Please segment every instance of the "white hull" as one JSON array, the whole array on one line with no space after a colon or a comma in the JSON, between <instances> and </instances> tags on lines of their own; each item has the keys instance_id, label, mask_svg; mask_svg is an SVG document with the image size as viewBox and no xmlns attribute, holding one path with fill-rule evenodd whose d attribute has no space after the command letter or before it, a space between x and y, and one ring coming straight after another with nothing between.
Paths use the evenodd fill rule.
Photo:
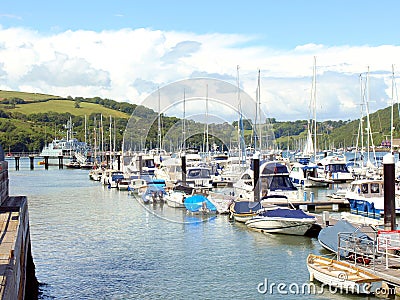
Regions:
<instances>
[{"instance_id":1,"label":"white hull","mask_svg":"<svg viewBox=\"0 0 400 300\"><path fill-rule=\"evenodd\" d=\"M170 192L165 196L165 200L166 200L168 206L175 208L185 208L184 204L184 200L186 196L184 193L176 192Z\"/></svg>"},{"instance_id":2,"label":"white hull","mask_svg":"<svg viewBox=\"0 0 400 300\"><path fill-rule=\"evenodd\" d=\"M246 222L246 224L249 228L266 233L276 233L294 235L304 235L307 231L316 221L315 219L289 219L269 217L265 217L261 218L254 218Z\"/></svg>"},{"instance_id":3,"label":"white hull","mask_svg":"<svg viewBox=\"0 0 400 300\"><path fill-rule=\"evenodd\" d=\"M317 280L324 284L352 293L360 294L368 294L374 289L371 289L371 283L381 281L382 279L369 272L361 270L355 266L347 264L343 262L325 258L320 256L310 254L307 260L307 268L309 272L311 281Z\"/></svg>"}]
</instances>

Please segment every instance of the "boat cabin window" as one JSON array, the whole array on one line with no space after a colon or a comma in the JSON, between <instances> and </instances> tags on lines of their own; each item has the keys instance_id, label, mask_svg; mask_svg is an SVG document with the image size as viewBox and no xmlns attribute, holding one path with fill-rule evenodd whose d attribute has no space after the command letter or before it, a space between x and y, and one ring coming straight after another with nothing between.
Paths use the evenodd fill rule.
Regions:
<instances>
[{"instance_id":1,"label":"boat cabin window","mask_svg":"<svg viewBox=\"0 0 400 300\"><path fill-rule=\"evenodd\" d=\"M245 184L251 186L253 185L253 181L250 175L248 174L243 174L243 176L241 178Z\"/></svg>"},{"instance_id":2,"label":"boat cabin window","mask_svg":"<svg viewBox=\"0 0 400 300\"><path fill-rule=\"evenodd\" d=\"M325 170L331 172L348 172L348 169L346 165L344 164L330 164L325 166Z\"/></svg>"},{"instance_id":3,"label":"boat cabin window","mask_svg":"<svg viewBox=\"0 0 400 300\"><path fill-rule=\"evenodd\" d=\"M210 170L206 169L193 169L188 171L187 176L189 178L209 178L211 177Z\"/></svg>"},{"instance_id":4,"label":"boat cabin window","mask_svg":"<svg viewBox=\"0 0 400 300\"><path fill-rule=\"evenodd\" d=\"M286 166L282 164L277 163L275 164L270 164L265 167L262 172L263 175L279 174L283 173L287 174L289 173L287 168Z\"/></svg>"},{"instance_id":5,"label":"boat cabin window","mask_svg":"<svg viewBox=\"0 0 400 300\"><path fill-rule=\"evenodd\" d=\"M381 192L379 190L379 183L371 183L371 193L377 193Z\"/></svg>"},{"instance_id":6,"label":"boat cabin window","mask_svg":"<svg viewBox=\"0 0 400 300\"><path fill-rule=\"evenodd\" d=\"M278 176L267 177L269 189L272 191L279 190L296 190L292 182L288 176L282 176L276 175Z\"/></svg>"},{"instance_id":7,"label":"boat cabin window","mask_svg":"<svg viewBox=\"0 0 400 300\"><path fill-rule=\"evenodd\" d=\"M363 184L362 183L361 188L362 193L368 193L368 184Z\"/></svg>"}]
</instances>

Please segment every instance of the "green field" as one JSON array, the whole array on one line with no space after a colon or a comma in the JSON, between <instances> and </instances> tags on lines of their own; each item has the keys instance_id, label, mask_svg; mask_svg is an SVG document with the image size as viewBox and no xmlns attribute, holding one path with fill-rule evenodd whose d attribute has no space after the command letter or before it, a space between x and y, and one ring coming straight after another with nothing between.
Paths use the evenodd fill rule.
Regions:
<instances>
[{"instance_id":1,"label":"green field","mask_svg":"<svg viewBox=\"0 0 400 300\"><path fill-rule=\"evenodd\" d=\"M61 98L62 97L52 95L36 93L28 93L24 92L8 91L0 90L0 100L7 99L15 98L19 98L24 100L28 102L29 101L33 101L49 99L57 98Z\"/></svg>"},{"instance_id":2,"label":"green field","mask_svg":"<svg viewBox=\"0 0 400 300\"><path fill-rule=\"evenodd\" d=\"M127 118L131 117L128 114L118 111L110 109L94 103L80 102L80 108L75 108L75 101L69 100L50 100L45 102L40 102L25 104L18 104L15 108L7 110L13 112L17 112L28 115L30 114L50 112L50 111L60 113L70 113L76 116L82 116L86 115L88 116L93 113L99 114L103 114L105 116L109 116L121 118Z\"/></svg>"}]
</instances>

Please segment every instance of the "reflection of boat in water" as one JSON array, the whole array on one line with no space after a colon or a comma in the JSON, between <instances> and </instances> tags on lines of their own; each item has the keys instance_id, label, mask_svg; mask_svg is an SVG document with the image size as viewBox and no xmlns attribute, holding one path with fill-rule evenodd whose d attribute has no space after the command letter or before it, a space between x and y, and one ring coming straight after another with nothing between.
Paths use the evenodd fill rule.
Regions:
<instances>
[{"instance_id":1,"label":"reflection of boat in water","mask_svg":"<svg viewBox=\"0 0 400 300\"><path fill-rule=\"evenodd\" d=\"M310 281L317 280L331 287L338 288L344 291L357 294L368 294L372 292L371 285L374 282L379 282L383 279L354 265L348 264L348 263L312 254L307 257L307 267L310 274Z\"/></svg>"}]
</instances>

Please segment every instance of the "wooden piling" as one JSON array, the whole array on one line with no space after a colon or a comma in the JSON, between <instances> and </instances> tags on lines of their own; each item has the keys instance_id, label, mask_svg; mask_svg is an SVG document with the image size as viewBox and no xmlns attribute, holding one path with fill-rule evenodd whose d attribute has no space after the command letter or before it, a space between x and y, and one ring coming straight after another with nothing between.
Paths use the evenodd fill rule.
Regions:
<instances>
[{"instance_id":1,"label":"wooden piling","mask_svg":"<svg viewBox=\"0 0 400 300\"><path fill-rule=\"evenodd\" d=\"M30 170L34 170L34 156L32 155L29 156L30 162Z\"/></svg>"},{"instance_id":2,"label":"wooden piling","mask_svg":"<svg viewBox=\"0 0 400 300\"><path fill-rule=\"evenodd\" d=\"M19 169L20 163L19 165L20 161L20 157L19 156L15 156L15 168L17 172Z\"/></svg>"}]
</instances>

